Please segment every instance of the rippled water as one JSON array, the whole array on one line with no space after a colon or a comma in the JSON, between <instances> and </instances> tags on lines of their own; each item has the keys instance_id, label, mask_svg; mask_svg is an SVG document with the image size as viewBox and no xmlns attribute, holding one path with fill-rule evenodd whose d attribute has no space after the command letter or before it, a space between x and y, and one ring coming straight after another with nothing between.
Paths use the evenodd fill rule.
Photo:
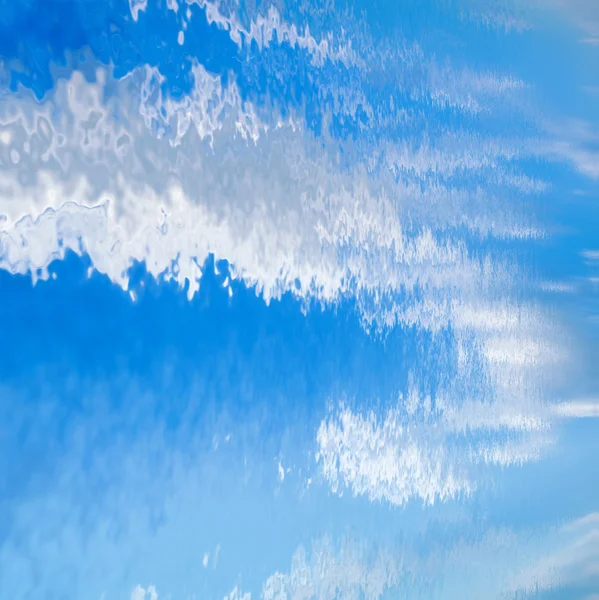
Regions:
<instances>
[{"instance_id":1,"label":"rippled water","mask_svg":"<svg viewBox=\"0 0 599 600\"><path fill-rule=\"evenodd\" d=\"M592 598L599 593L599 127L599 6L590 1L452 0L277 2L194 0L0 0L0 598L161 600L168 599Z\"/></svg>"}]
</instances>

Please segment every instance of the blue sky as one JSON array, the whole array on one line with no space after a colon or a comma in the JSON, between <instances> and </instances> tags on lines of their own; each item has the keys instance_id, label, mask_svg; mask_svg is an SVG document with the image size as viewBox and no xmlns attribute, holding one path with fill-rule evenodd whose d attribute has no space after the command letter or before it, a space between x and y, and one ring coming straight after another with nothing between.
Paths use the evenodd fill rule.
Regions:
<instances>
[{"instance_id":1,"label":"blue sky","mask_svg":"<svg viewBox=\"0 0 599 600\"><path fill-rule=\"evenodd\" d=\"M586 1L304 2L31 0L0 7L0 598L281 600L295 598L596 598L599 593L599 379L597 373L599 257L599 10Z\"/></svg>"}]
</instances>

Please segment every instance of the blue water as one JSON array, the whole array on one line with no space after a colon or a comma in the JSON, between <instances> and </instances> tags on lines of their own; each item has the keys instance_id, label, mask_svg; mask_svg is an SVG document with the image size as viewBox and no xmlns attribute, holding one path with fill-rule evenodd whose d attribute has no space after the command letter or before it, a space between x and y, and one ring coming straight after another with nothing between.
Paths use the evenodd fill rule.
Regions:
<instances>
[{"instance_id":1,"label":"blue water","mask_svg":"<svg viewBox=\"0 0 599 600\"><path fill-rule=\"evenodd\" d=\"M593 598L599 591L598 380L597 371L599 263L599 219L598 10L581 2L531 7L516 1L277 3L36 0L0 6L0 598L254 599L313 598Z\"/></svg>"}]
</instances>

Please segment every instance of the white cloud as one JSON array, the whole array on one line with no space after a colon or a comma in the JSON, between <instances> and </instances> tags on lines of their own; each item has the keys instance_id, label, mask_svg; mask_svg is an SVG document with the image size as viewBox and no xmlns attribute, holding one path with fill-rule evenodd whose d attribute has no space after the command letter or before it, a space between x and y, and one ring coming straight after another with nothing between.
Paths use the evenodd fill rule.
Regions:
<instances>
[{"instance_id":1,"label":"white cloud","mask_svg":"<svg viewBox=\"0 0 599 600\"><path fill-rule=\"evenodd\" d=\"M359 297L366 319L413 322L430 311L429 323L447 323L449 299L478 293L485 276L480 264L470 258L466 244L461 239L440 241L424 220L413 233L414 222L405 228L394 193L413 193L369 177L362 167L350 175L339 170L328 153L317 153L318 144L292 121L271 127L249 105L242 103L234 85L226 86L195 64L196 87L189 97L177 102L160 95L161 75L149 68L111 85L114 95L103 101L106 73L98 71L98 83L87 83L76 71L69 80L58 80L56 90L41 107L21 97L0 119L26 158L21 166L2 172L1 210L6 216L1 233L1 266L13 272L42 271L68 249L88 252L95 267L126 288L126 271L133 260L145 260L150 273L190 283L190 295L196 291L201 265L210 252L233 263L237 276L254 285L267 301L287 291L331 303L349 292ZM422 306L389 306L383 315L381 299L402 292L410 296L417 287ZM495 266L495 285L503 277L500 264ZM154 136L168 136L176 147ZM117 109L122 118L116 121L112 115ZM136 100L135 89L141 94L141 104Z\"/></svg>"},{"instance_id":2,"label":"white cloud","mask_svg":"<svg viewBox=\"0 0 599 600\"><path fill-rule=\"evenodd\" d=\"M389 411L382 422L372 414L365 416L358 415L343 407L337 417L322 422L317 433L318 452L316 458L325 479L331 486L333 492L341 492L348 486L355 495L365 495L373 501L384 500L400 506L415 496L432 505L437 499L444 500L455 497L459 493L468 494L472 489L472 485L461 468L448 455L452 450L446 449L432 428L426 441L411 431L410 427L403 424L399 411Z\"/></svg>"},{"instance_id":3,"label":"white cloud","mask_svg":"<svg viewBox=\"0 0 599 600\"><path fill-rule=\"evenodd\" d=\"M591 179L595 180L599 178L599 165L597 147L599 139L593 123L580 119L575 119L562 117L558 123L548 123L545 127L549 137L540 147L540 154L550 159L568 163L581 174Z\"/></svg>"},{"instance_id":4,"label":"white cloud","mask_svg":"<svg viewBox=\"0 0 599 600\"><path fill-rule=\"evenodd\" d=\"M558 416L566 418L595 418L599 417L599 399L590 399L586 400L581 400L562 403L555 406L555 412Z\"/></svg>"},{"instance_id":5,"label":"white cloud","mask_svg":"<svg viewBox=\"0 0 599 600\"><path fill-rule=\"evenodd\" d=\"M581 256L587 261L591 263L598 262L599 262L599 250L592 250L588 249L590 250L585 250L581 252Z\"/></svg>"},{"instance_id":6,"label":"white cloud","mask_svg":"<svg viewBox=\"0 0 599 600\"><path fill-rule=\"evenodd\" d=\"M549 281L541 283L539 287L541 291L551 293L573 293L576 288L573 284L567 282L553 281Z\"/></svg>"},{"instance_id":7,"label":"white cloud","mask_svg":"<svg viewBox=\"0 0 599 600\"><path fill-rule=\"evenodd\" d=\"M520 33L535 28L538 24L547 27L547 16L558 19L557 25L562 27L568 25L576 27L588 37L583 39L592 39L599 34L599 10L595 2L584 0L484 0L476 2L469 0L462 0L465 7L464 13L488 26L503 29L508 33L512 31Z\"/></svg>"},{"instance_id":8,"label":"white cloud","mask_svg":"<svg viewBox=\"0 0 599 600\"><path fill-rule=\"evenodd\" d=\"M275 571L264 583L261 597L265 600L282 600L292 598L323 600L337 597L374 599L391 595L414 596L432 598L512 598L522 593L548 590L560 586L593 585L599 578L599 546L597 542L597 514L588 516L552 529L534 529L514 530L499 528L471 531L471 523L461 523L461 533L447 536L441 543L432 531L417 534L419 551L415 551L414 539L403 537L401 545L392 545L379 539L375 546L367 539L343 539L335 543L328 536L313 541L310 551L301 546L294 552L288 572Z\"/></svg>"},{"instance_id":9,"label":"white cloud","mask_svg":"<svg viewBox=\"0 0 599 600\"><path fill-rule=\"evenodd\" d=\"M176 101L162 93L163 77L149 66L118 82L101 69L96 83L86 82L78 71L61 81L41 105L20 93L0 117L6 156L0 175L0 213L7 216L0 228L0 267L14 273L42 270L68 250L88 253L95 268L126 288L127 270L134 260L144 260L150 273L189 284L189 297L197 291L203 262L210 252L233 263L233 275L254 286L267 302L289 291L302 299L333 303L348 294L356 298L366 323L414 325L436 331L451 324L458 342L458 377L470 393L469 378L478 369L488 381L479 399L461 389L438 394L436 411L430 399L409 391L405 410L396 405L378 415L342 407L322 421L316 435L320 472L336 494L347 491L400 506L414 498L430 503L472 493L479 484L479 469L535 461L551 439L547 433L551 417L544 402L541 369L555 368L564 357L541 311L508 298L518 272L508 260L475 252L470 235L452 231L460 226L504 238L528 239L544 235L527 222L509 214L502 203L491 210L487 190L470 191L430 182L430 173L446 178L494 171L494 183L525 193L542 193L545 184L513 172L505 165L531 150L518 141L466 139L458 135L435 144L401 144L383 139L391 174L409 173L406 183L375 176L358 161L349 171L340 166L334 144L324 150L295 114L284 121L242 100L235 82L228 84L194 63L195 85L190 95ZM308 558L299 550L288 574L277 572L264 585L264 598L355 596L377 597L400 580L403 566L384 553L369 561L349 551L342 557L325 544ZM203 3L209 16L241 43L242 35L263 47L282 41L311 53L313 64L363 65L350 42L316 38L283 21L274 9L245 26L213 4ZM500 99L516 96L527 89L526 83L506 75L439 68L419 57L426 73L425 91L439 104L478 114ZM593 176L592 154L568 143L551 148ZM591 411L589 404L571 403L556 409L560 416L580 416ZM357 92L348 100L339 93L340 111L350 112L368 101ZM132 600L157 600L156 588L136 586ZM229 600L251 600L236 586L225 598ZM130 4L134 20L145 7L145 1ZM187 524L171 506L171 518L185 531ZM169 543L169 533L162 528L159 539ZM194 566L209 565L206 553ZM39 555L57 550L49 543ZM582 544L587 551L595 536ZM195 509L193 493L186 500ZM212 556L216 568L219 546ZM62 536L77 535L67 528Z\"/></svg>"},{"instance_id":10,"label":"white cloud","mask_svg":"<svg viewBox=\"0 0 599 600\"><path fill-rule=\"evenodd\" d=\"M412 187L373 176L358 164L350 174L337 166L333 153L324 149L293 117L281 124L242 101L234 82L226 86L196 63L193 68L196 85L190 95L176 102L161 91L162 75L147 67L116 83L101 69L95 83L86 82L80 73L58 80L56 89L41 105L22 96L0 118L4 130L10 131L11 143L24 155L23 163L1 173L0 211L6 215L0 234L0 266L12 272L42 271L68 249L88 253L95 268L127 288L127 270L134 260L145 261L149 273L189 285L189 297L197 291L204 261L210 252L233 263L233 275L256 288L267 302L288 291L302 299L333 303L348 295L355 297L366 325L389 327L399 323L437 330L451 323L455 326L461 351L460 368L468 369L473 356L483 357L492 376L491 395L506 382L512 388L525 369L554 363L555 357L541 313L499 299L509 294L516 270L495 257L471 258L468 237L443 235L447 213L443 188L422 183ZM321 428L320 438L330 458L335 447L340 448L345 462L337 476L343 480L352 477L356 491L401 503L413 496L429 501L473 489L466 476L454 473L444 451L395 428L392 413L381 422L344 412L353 433L343 432L334 424ZM412 156L407 145L395 161L423 169L451 172L457 168L469 172L493 161L489 156L511 157L508 147L483 144L456 158L450 154L460 148L455 142ZM522 395L508 401L495 399L491 408L481 404L480 410L502 422L541 420L528 401L518 411L511 409ZM353 449L381 427L389 446L387 462L374 470L374 454L351 457ZM511 461L502 449L480 454L484 461ZM447 422L458 414L463 426L466 412L447 407ZM471 207L471 217L480 218L482 202ZM412 199L422 202L422 212L413 212ZM383 491L374 491L376 482L383 482ZM411 473L404 481L403 469Z\"/></svg>"},{"instance_id":11,"label":"white cloud","mask_svg":"<svg viewBox=\"0 0 599 600\"><path fill-rule=\"evenodd\" d=\"M224 596L223 600L251 600L251 593L245 593L237 586L235 586L230 593Z\"/></svg>"},{"instance_id":12,"label":"white cloud","mask_svg":"<svg viewBox=\"0 0 599 600\"><path fill-rule=\"evenodd\" d=\"M531 560L517 570L510 579L509 586L512 590L529 592L559 588L566 590L570 587L596 588L599 584L599 514L590 514L582 518L567 523L549 532L546 536L542 546Z\"/></svg>"},{"instance_id":13,"label":"white cloud","mask_svg":"<svg viewBox=\"0 0 599 600\"><path fill-rule=\"evenodd\" d=\"M430 77L431 95L434 101L442 105L448 105L470 113L479 113L487 108L489 104L493 104L500 97L506 104L510 97L518 94L527 89L525 82L510 76L504 76L491 73L478 73L465 69L458 71L454 69L440 69L433 64L430 68Z\"/></svg>"},{"instance_id":14,"label":"white cloud","mask_svg":"<svg viewBox=\"0 0 599 600\"><path fill-rule=\"evenodd\" d=\"M554 10L561 16L567 17L571 23L578 27L582 31L589 35L591 39L595 37L599 34L599 9L596 3L585 0L549 0L546 4L547 7ZM543 2L539 4L543 7Z\"/></svg>"},{"instance_id":15,"label":"white cloud","mask_svg":"<svg viewBox=\"0 0 599 600\"><path fill-rule=\"evenodd\" d=\"M412 500L420 500L426 505L470 495L480 486L486 485L484 467L509 467L540 459L552 441L546 409L540 404L534 413L534 404L500 401L486 403L472 400L460 406L455 402L438 406L435 413L426 412L426 402L418 398L419 417L410 416L410 411L399 407L391 409L380 419L372 413L362 415L344 407L321 422L316 437L317 447L316 460L321 474L334 493L343 494L347 489L355 496L363 495L375 502L385 501L393 505L403 505Z\"/></svg>"},{"instance_id":16,"label":"white cloud","mask_svg":"<svg viewBox=\"0 0 599 600\"><path fill-rule=\"evenodd\" d=\"M139 584L132 590L130 600L158 600L158 594L156 588L151 584L146 590Z\"/></svg>"},{"instance_id":17,"label":"white cloud","mask_svg":"<svg viewBox=\"0 0 599 600\"><path fill-rule=\"evenodd\" d=\"M520 336L511 336L501 335L490 338L485 345L485 354L488 360L495 363L522 366L535 366L541 362L548 365L559 362L561 358L559 349L548 343L534 339L527 339Z\"/></svg>"},{"instance_id":18,"label":"white cloud","mask_svg":"<svg viewBox=\"0 0 599 600\"><path fill-rule=\"evenodd\" d=\"M144 13L147 8L147 0L129 0L129 6L132 17L134 21L138 21L140 11Z\"/></svg>"},{"instance_id":19,"label":"white cloud","mask_svg":"<svg viewBox=\"0 0 599 600\"><path fill-rule=\"evenodd\" d=\"M337 548L329 538L321 538L314 543L309 554L300 546L293 555L289 573L276 572L269 577L263 585L262 596L263 600L285 600L290 598L299 599L327 600L333 598L362 598L369 600L380 598L384 593L398 584L404 575L404 569L401 558L387 551L379 551L369 557L359 545L350 541L343 543L341 549Z\"/></svg>"},{"instance_id":20,"label":"white cloud","mask_svg":"<svg viewBox=\"0 0 599 600\"><path fill-rule=\"evenodd\" d=\"M254 43L261 50L275 44L288 44L293 48L297 48L307 51L312 57L313 66L322 66L326 61L339 62L346 66L364 66L364 61L353 47L350 39L335 40L331 33L319 40L310 34L309 27L301 28L284 20L276 7L270 6L265 15L255 14L247 26L243 26L237 15L232 11L227 14L222 10L219 2L211 2L207 0L187 0L188 4L196 4L205 10L208 22L215 23L228 32L232 40L240 47Z\"/></svg>"},{"instance_id":21,"label":"white cloud","mask_svg":"<svg viewBox=\"0 0 599 600\"><path fill-rule=\"evenodd\" d=\"M411 387L405 396L387 403L388 408L378 414L352 409L342 405L323 419L316 434L317 451L316 458L321 474L334 493L343 493L347 490L356 495L363 495L376 502L383 501L399 506L415 499L429 504L471 494L480 486L486 485L488 468L514 466L541 459L554 440L552 425L556 417L546 395L551 388L553 378L570 359L566 336L561 333L562 347L558 347L553 340L560 338L559 327L537 305L487 300L479 303L461 303L453 309L452 323L457 339L457 372L445 386L441 386L434 392L434 401Z\"/></svg>"},{"instance_id":22,"label":"white cloud","mask_svg":"<svg viewBox=\"0 0 599 600\"><path fill-rule=\"evenodd\" d=\"M96 82L87 82L79 72L57 81L56 90L40 104L23 95L3 109L0 124L24 159L1 173L0 210L6 217L0 228L0 267L18 273L42 271L68 249L88 253L95 268L126 289L127 271L133 261L145 261L149 273L189 285L189 298L198 290L202 266L209 253L231 261L234 276L255 288L267 302L289 291L302 300L334 303L347 296L354 296L366 326L389 328L398 323L437 331L451 324L455 329L460 353L459 368L464 377L482 367L490 373L489 397L466 411L469 398L453 399L446 407L447 430L460 431L476 422L540 423L538 391L515 389L521 380L536 381L530 369L558 363L559 353L555 353L542 313L505 299L520 276L513 264L497 255L473 256L469 234L446 235L447 213L445 188L428 184L425 176L412 186L372 174L358 162L350 172L337 165L334 147L325 148L292 116L284 122L242 101L234 81L227 85L197 64L192 67L196 83L190 95L176 101L161 92L162 76L155 69L143 68L121 81L113 81L108 72L98 69ZM321 427L322 456L331 480L351 482L356 492L399 503L416 496L428 502L472 490L468 476L454 471L443 449L396 428L393 413L378 420L345 412L348 432L332 422ZM467 174L500 157L507 161L513 155L506 144L481 144L460 155L458 138L412 156L407 145L394 160L417 172L465 170ZM363 454L362 440L379 432L389 445L387 462L375 467L375 454ZM472 452L484 462L510 462L515 457L536 456L534 451L495 449ZM464 210L466 221L489 217L482 201ZM334 469L335 448L340 449L344 466ZM463 211L458 201L453 214Z\"/></svg>"},{"instance_id":23,"label":"white cloud","mask_svg":"<svg viewBox=\"0 0 599 600\"><path fill-rule=\"evenodd\" d=\"M494 170L494 183L519 191L541 189L542 184L512 172L509 164L528 151L526 144L455 134L430 143L399 143L385 138L373 151L386 153L382 173L355 159L350 170L339 164L340 143L316 139L295 113L283 120L269 106L258 107L244 101L232 77L227 84L195 62L191 69L195 84L190 94L176 101L163 92L164 77L154 68L143 67L118 82L103 68L90 83L77 71L60 80L41 104L21 92L0 116L7 152L19 152L20 160L0 172L0 267L14 273L47 274L48 264L69 250L90 255L93 267L126 289L127 271L134 261L144 261L149 272L188 286L190 299L198 289L202 266L209 253L232 263L232 276L255 288L267 302L289 292L302 300L333 304L348 295L355 299L365 325L387 329L399 324L437 331L453 326L459 351L458 370L464 381L479 369L491 379L481 403L471 402L470 395L453 393L444 410L438 441L399 423L393 409L378 418L345 411L320 425L318 440L325 476L337 490L345 483L358 493L400 504L415 496L427 502L473 491L472 472L455 467L466 454L473 463L510 464L539 455L527 440L469 442L466 448L443 449L448 437L471 428L538 430L544 424L538 390L523 403L523 378L536 382L531 370L559 362L541 314L527 314L527 306L506 300L520 275L510 259L481 250L471 232L522 239L543 235L523 219L509 215L504 202L493 203L485 189L472 190L430 180L429 174L458 179ZM483 101L521 92L527 85L511 77L463 70L457 80L452 69L437 69L415 50L412 59L427 72L427 92L466 110L480 110ZM310 50L316 62L355 60L352 52L332 43L319 41L283 22L276 11L246 28L207 3L209 15L236 38L244 30L264 46L287 37L290 44ZM363 100L357 93L340 112Z\"/></svg>"}]
</instances>

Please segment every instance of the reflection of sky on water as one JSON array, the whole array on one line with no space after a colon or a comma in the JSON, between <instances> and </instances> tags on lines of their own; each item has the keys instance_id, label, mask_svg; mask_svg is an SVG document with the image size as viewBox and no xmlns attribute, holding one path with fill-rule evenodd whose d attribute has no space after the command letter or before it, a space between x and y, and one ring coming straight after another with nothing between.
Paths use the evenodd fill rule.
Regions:
<instances>
[{"instance_id":1,"label":"reflection of sky on water","mask_svg":"<svg viewBox=\"0 0 599 600\"><path fill-rule=\"evenodd\" d=\"M599 12L586 3L442 2L248 3L33 0L2 6L0 25L0 387L0 598L295 598L498 597L589 598L599 589L598 444L599 384L596 371L599 275L598 209L599 153Z\"/></svg>"}]
</instances>

